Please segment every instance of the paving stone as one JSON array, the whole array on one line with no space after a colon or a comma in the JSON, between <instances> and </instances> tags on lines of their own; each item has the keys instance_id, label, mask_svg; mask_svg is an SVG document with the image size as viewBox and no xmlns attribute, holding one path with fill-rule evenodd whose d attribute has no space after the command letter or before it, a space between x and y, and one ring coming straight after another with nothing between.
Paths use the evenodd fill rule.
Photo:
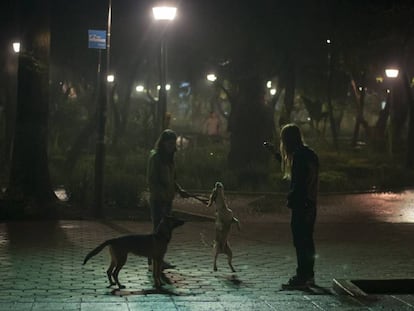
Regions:
<instances>
[{"instance_id":1,"label":"paving stone","mask_svg":"<svg viewBox=\"0 0 414 311\"><path fill-rule=\"evenodd\" d=\"M82 302L81 305L81 311L127 311L131 310L128 307L127 303L96 303Z\"/></svg>"},{"instance_id":2,"label":"paving stone","mask_svg":"<svg viewBox=\"0 0 414 311\"><path fill-rule=\"evenodd\" d=\"M71 310L80 310L81 306L80 302L78 303L68 302L64 303L60 302L59 303L49 302L37 302L33 304L33 309L32 307L31 311L50 311Z\"/></svg>"},{"instance_id":3,"label":"paving stone","mask_svg":"<svg viewBox=\"0 0 414 311\"><path fill-rule=\"evenodd\" d=\"M47 223L22 223L13 225L13 236L8 236L7 224L0 224L0 271L3 281L0 285L0 310L54 310L65 310L65 306L71 310L210 310L357 310L401 308L410 311L414 300L412 295L397 297L383 296L374 305L367 305L349 298L329 295L311 295L301 292L280 292L280 285L291 276L295 268L295 257L287 223L244 226L242 233L232 232L230 239L234 254L233 263L237 271L231 274L224 255L220 255L217 272L212 271L213 257L211 243L215 230L211 223L187 223L175 231L166 258L177 265L177 269L167 270L166 275L173 283L165 287L165 294L158 294L153 290L151 274L147 272L146 259L134 256L130 256L120 275L120 279L127 287L123 295L112 295L107 283L106 271L109 261L107 248L82 267L83 258L86 254L104 240L130 232L143 232L152 228L149 222L118 221L113 225L91 221L62 221L58 227L48 228ZM414 225L371 224L366 226L351 224L323 224L318 227L317 242L316 280L318 285L330 288L333 278L376 278L380 270L383 277L396 278L414 274L414 263L411 248ZM49 235L56 230L56 238L49 240L33 238L44 228ZM29 243L17 235L20 230L31 237Z\"/></svg>"},{"instance_id":4,"label":"paving stone","mask_svg":"<svg viewBox=\"0 0 414 311\"><path fill-rule=\"evenodd\" d=\"M2 303L1 301L0 306L0 311L31 311L32 309L33 303L20 302L16 303L17 302L9 303Z\"/></svg>"}]
</instances>

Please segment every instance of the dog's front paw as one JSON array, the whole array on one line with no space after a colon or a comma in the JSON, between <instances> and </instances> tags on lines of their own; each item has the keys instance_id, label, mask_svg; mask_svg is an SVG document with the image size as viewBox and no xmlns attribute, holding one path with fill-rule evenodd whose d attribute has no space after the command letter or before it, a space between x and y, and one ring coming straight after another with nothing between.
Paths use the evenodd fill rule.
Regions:
<instances>
[{"instance_id":1,"label":"dog's front paw","mask_svg":"<svg viewBox=\"0 0 414 311\"><path fill-rule=\"evenodd\" d=\"M119 285L118 289L125 289L126 287L127 286L121 285Z\"/></svg>"}]
</instances>

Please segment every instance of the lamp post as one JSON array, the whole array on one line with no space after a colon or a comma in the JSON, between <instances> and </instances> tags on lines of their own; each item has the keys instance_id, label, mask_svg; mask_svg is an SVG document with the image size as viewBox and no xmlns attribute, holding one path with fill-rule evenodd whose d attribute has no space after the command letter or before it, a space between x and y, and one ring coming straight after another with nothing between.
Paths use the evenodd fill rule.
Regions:
<instances>
[{"instance_id":1,"label":"lamp post","mask_svg":"<svg viewBox=\"0 0 414 311\"><path fill-rule=\"evenodd\" d=\"M399 69L401 69L401 74L397 69L391 68L393 69L386 69L385 73L387 77L392 78L396 78L400 76L407 98L409 107L408 124L407 142L407 146L406 161L405 166L410 169L414 168L414 108L414 98L411 89L411 82L408 75L407 70L403 67Z\"/></svg>"},{"instance_id":2,"label":"lamp post","mask_svg":"<svg viewBox=\"0 0 414 311\"><path fill-rule=\"evenodd\" d=\"M105 154L105 135L107 111L107 107L109 102L110 92L109 78L110 66L110 48L111 30L112 0L109 0L108 5L107 33L106 46L106 79L100 79L99 83L103 84L105 88L105 96L97 95L102 99L99 101L100 105L98 108L98 120L97 137L95 159L95 193L94 210L93 212L95 217L99 218L103 216L104 190L104 176ZM98 72L100 72L100 68L98 68Z\"/></svg>"},{"instance_id":3,"label":"lamp post","mask_svg":"<svg viewBox=\"0 0 414 311\"><path fill-rule=\"evenodd\" d=\"M339 149L338 141L337 136L337 129L335 120L333 112L332 97L332 79L334 66L333 59L333 50L332 41L329 39L327 39L326 42L328 49L328 70L327 93L328 115L332 134L333 144L337 152Z\"/></svg>"},{"instance_id":4,"label":"lamp post","mask_svg":"<svg viewBox=\"0 0 414 311\"><path fill-rule=\"evenodd\" d=\"M155 137L164 129L165 125L165 117L167 109L167 93L166 86L167 64L167 58L166 35L166 29L162 29L161 36L160 45L159 64L160 86L158 96L157 109L155 127ZM152 8L153 16L155 20L164 23L170 22L175 19L177 8L173 6L157 6Z\"/></svg>"},{"instance_id":5,"label":"lamp post","mask_svg":"<svg viewBox=\"0 0 414 311\"><path fill-rule=\"evenodd\" d=\"M393 143L394 139L393 135L393 111L392 107L393 97L393 91L391 90L387 90L387 101L386 106L387 112L390 116L388 117L390 118L388 136L388 150L389 154L393 154ZM394 79L398 78L399 72L399 70L394 68L386 68L385 71L386 77L390 79Z\"/></svg>"}]
</instances>

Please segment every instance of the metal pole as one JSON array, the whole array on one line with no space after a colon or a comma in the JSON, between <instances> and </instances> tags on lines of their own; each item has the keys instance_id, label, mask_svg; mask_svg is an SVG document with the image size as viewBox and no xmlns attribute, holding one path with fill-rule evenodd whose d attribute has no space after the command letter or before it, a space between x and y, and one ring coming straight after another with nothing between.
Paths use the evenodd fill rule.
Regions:
<instances>
[{"instance_id":1,"label":"metal pole","mask_svg":"<svg viewBox=\"0 0 414 311\"><path fill-rule=\"evenodd\" d=\"M98 107L98 125L95 160L95 195L94 216L98 218L103 217L104 187L104 176L105 154L105 132L107 112L107 107L109 100L110 93L109 86L106 80L106 77L101 76L100 81L105 87L105 96L101 96L100 104ZM109 0L108 9L108 14L107 31L106 76L108 76L110 65L110 48L111 26L111 22L112 0Z\"/></svg>"},{"instance_id":2,"label":"metal pole","mask_svg":"<svg viewBox=\"0 0 414 311\"><path fill-rule=\"evenodd\" d=\"M337 137L336 124L333 113L332 98L332 83L333 67L332 50L331 43L329 43L328 49L328 92L327 97L328 109L329 119L331 130L333 142L334 147L336 151L339 151L338 141Z\"/></svg>"},{"instance_id":3,"label":"metal pole","mask_svg":"<svg viewBox=\"0 0 414 311\"><path fill-rule=\"evenodd\" d=\"M160 129L161 131L165 129L165 119L167 103L166 79L166 65L167 67L166 58L166 50L165 33L163 33L161 38L160 49L160 89L159 93L160 107Z\"/></svg>"}]
</instances>

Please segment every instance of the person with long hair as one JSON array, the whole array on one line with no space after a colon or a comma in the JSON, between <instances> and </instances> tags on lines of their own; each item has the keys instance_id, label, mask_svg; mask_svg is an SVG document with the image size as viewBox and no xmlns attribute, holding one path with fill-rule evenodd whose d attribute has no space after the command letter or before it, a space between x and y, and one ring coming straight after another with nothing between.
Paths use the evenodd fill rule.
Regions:
<instances>
[{"instance_id":1,"label":"person with long hair","mask_svg":"<svg viewBox=\"0 0 414 311\"><path fill-rule=\"evenodd\" d=\"M165 129L160 135L155 144L154 149L151 150L148 160L147 175L147 180L149 188L149 202L152 222L154 231L156 230L163 217L171 214L173 200L177 192L182 198L187 198L190 196L176 181L176 177L174 157L177 148L176 144L177 136L173 130ZM162 265L164 269L172 268L176 267L166 262ZM149 264L151 263L149 259Z\"/></svg>"},{"instance_id":2,"label":"person with long hair","mask_svg":"<svg viewBox=\"0 0 414 311\"><path fill-rule=\"evenodd\" d=\"M287 124L282 129L280 135L280 153L277 153L274 147L270 144L265 144L273 153L277 159L281 161L281 166L284 177L290 180L290 188L287 197L287 205L291 210L291 228L293 239L293 243L296 251L297 263L296 274L289 279L288 283L283 285L284 288L301 288L311 286L315 284L314 278L315 248L313 236L316 217L318 187L319 183L319 160L317 154L305 144L302 135L300 128L294 124Z\"/></svg>"}]
</instances>

